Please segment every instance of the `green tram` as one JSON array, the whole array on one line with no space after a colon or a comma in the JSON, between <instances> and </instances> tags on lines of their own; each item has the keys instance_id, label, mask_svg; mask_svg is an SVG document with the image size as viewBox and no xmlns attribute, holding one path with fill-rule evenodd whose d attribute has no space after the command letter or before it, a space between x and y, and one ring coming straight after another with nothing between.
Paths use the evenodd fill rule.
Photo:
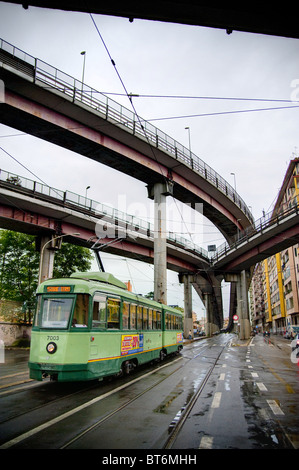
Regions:
<instances>
[{"instance_id":1,"label":"green tram","mask_svg":"<svg viewBox=\"0 0 299 470\"><path fill-rule=\"evenodd\" d=\"M183 346L183 315L177 310L129 292L126 285L117 279L111 274L102 272L90 273L75 273L69 278L53 279L45 281L37 288L37 308L32 331L29 363L30 379L41 380L49 375L52 380L64 382L94 380L108 375L125 374L138 365L157 359L163 359L166 355L180 351Z\"/></svg>"}]
</instances>

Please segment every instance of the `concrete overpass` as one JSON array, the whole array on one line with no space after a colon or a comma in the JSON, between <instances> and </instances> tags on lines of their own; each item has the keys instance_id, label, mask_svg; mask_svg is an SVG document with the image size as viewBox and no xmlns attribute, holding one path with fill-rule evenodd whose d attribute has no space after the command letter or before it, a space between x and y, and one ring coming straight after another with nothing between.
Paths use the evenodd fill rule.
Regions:
<instances>
[{"instance_id":1,"label":"concrete overpass","mask_svg":"<svg viewBox=\"0 0 299 470\"><path fill-rule=\"evenodd\" d=\"M0 40L0 78L5 86L4 100L0 108L0 120L4 124L71 150L121 171L142 181L147 185L149 197L155 200L155 231L161 234L154 239L156 248L154 250L155 284L154 288L156 300L166 303L166 273L167 263L165 239L160 235L165 232L166 216L166 196L170 195L200 211L215 224L229 242L239 230L249 226L253 220L251 213L243 200L225 180L203 161L183 146L148 122L104 95L62 72L6 42ZM221 295L216 295L217 314L217 322L221 327L222 311ZM204 284L217 285L208 275Z\"/></svg>"},{"instance_id":2,"label":"concrete overpass","mask_svg":"<svg viewBox=\"0 0 299 470\"><path fill-rule=\"evenodd\" d=\"M213 222L227 240L231 239L236 233L250 225L254 220L248 207L232 186L202 160L172 138L126 108L100 93L66 74L1 40L0 45L0 77L5 85L5 99L0 108L0 120L4 124L66 148L123 172L145 183L153 197L153 189L156 184L166 184L168 194L185 203L191 204L195 208L203 208L203 215Z\"/></svg>"},{"instance_id":3,"label":"concrete overpass","mask_svg":"<svg viewBox=\"0 0 299 470\"><path fill-rule=\"evenodd\" d=\"M55 250L59 248L62 235L67 242L90 248L94 247L101 265L100 251L104 250L110 253L154 264L155 246L155 233L152 225L136 217L130 215L69 191L62 191L23 177L0 170L0 227L6 229L28 233L37 237L37 245L41 251L40 280L44 280L52 276ZM184 283L186 317L192 321L192 306L191 283L206 306L209 323L208 331L218 330L222 327L223 317L221 286L222 278L214 279L213 273L209 271L209 259L208 252L190 241L173 233L168 233L166 239L166 258L167 268L178 273L180 282ZM186 321L186 332L193 328L191 324ZM207 302L207 293L209 293L209 302Z\"/></svg>"}]
</instances>

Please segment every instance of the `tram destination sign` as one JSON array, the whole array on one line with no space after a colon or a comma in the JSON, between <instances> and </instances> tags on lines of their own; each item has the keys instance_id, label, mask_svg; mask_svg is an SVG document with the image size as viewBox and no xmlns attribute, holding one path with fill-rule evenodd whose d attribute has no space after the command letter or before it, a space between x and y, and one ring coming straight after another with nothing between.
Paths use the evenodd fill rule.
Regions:
<instances>
[{"instance_id":1,"label":"tram destination sign","mask_svg":"<svg viewBox=\"0 0 299 470\"><path fill-rule=\"evenodd\" d=\"M50 293L65 293L72 292L72 290L73 286L45 286L45 292Z\"/></svg>"}]
</instances>

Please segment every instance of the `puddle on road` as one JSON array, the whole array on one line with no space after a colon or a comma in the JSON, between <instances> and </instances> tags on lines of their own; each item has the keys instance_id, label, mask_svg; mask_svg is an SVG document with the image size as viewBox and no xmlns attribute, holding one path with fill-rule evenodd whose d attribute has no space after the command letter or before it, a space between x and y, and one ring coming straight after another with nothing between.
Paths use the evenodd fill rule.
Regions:
<instances>
[{"instance_id":1,"label":"puddle on road","mask_svg":"<svg viewBox=\"0 0 299 470\"><path fill-rule=\"evenodd\" d=\"M159 413L166 413L168 408L173 401L180 395L182 394L184 390L182 382L183 381L179 382L175 388L163 401L157 408L153 410L154 412Z\"/></svg>"},{"instance_id":2,"label":"puddle on road","mask_svg":"<svg viewBox=\"0 0 299 470\"><path fill-rule=\"evenodd\" d=\"M181 380L166 398L162 402L158 407L153 410L154 412L159 413L166 413L168 408L175 399L184 392L186 392L185 387L187 386ZM194 381L190 385L184 405L184 408L188 404L191 399L198 389L204 378L206 374L204 373L196 377Z\"/></svg>"}]
</instances>

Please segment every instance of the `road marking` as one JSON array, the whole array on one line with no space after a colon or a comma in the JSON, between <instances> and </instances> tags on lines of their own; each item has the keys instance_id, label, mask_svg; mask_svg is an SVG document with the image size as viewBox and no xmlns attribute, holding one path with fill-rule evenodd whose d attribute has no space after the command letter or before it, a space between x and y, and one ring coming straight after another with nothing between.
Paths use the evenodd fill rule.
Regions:
<instances>
[{"instance_id":1,"label":"road marking","mask_svg":"<svg viewBox=\"0 0 299 470\"><path fill-rule=\"evenodd\" d=\"M284 413L279 406L275 400L267 400L268 404L270 407L272 411L275 415L284 415Z\"/></svg>"},{"instance_id":2,"label":"road marking","mask_svg":"<svg viewBox=\"0 0 299 470\"><path fill-rule=\"evenodd\" d=\"M211 449L213 444L213 437L211 436L203 436L200 443L199 449Z\"/></svg>"},{"instance_id":3,"label":"road marking","mask_svg":"<svg viewBox=\"0 0 299 470\"><path fill-rule=\"evenodd\" d=\"M257 382L256 384L260 390L261 391L268 391L265 385L262 383Z\"/></svg>"},{"instance_id":4,"label":"road marking","mask_svg":"<svg viewBox=\"0 0 299 470\"><path fill-rule=\"evenodd\" d=\"M254 378L258 377L258 374L254 372L251 372L252 377L256 377Z\"/></svg>"},{"instance_id":5,"label":"road marking","mask_svg":"<svg viewBox=\"0 0 299 470\"><path fill-rule=\"evenodd\" d=\"M224 380L225 378L225 373L221 373L219 377L219 380Z\"/></svg>"},{"instance_id":6,"label":"road marking","mask_svg":"<svg viewBox=\"0 0 299 470\"><path fill-rule=\"evenodd\" d=\"M288 393L293 394L295 393L295 391L290 384L289 384L275 372L268 362L262 358L260 358L267 366L270 371L280 382L284 384L286 388Z\"/></svg>"},{"instance_id":7,"label":"road marking","mask_svg":"<svg viewBox=\"0 0 299 470\"><path fill-rule=\"evenodd\" d=\"M246 362L249 363L252 361L248 359L247 360L246 358Z\"/></svg>"},{"instance_id":8,"label":"road marking","mask_svg":"<svg viewBox=\"0 0 299 470\"><path fill-rule=\"evenodd\" d=\"M211 406L211 408L218 408L220 406L221 396L222 396L222 392L215 392L213 400Z\"/></svg>"}]
</instances>

